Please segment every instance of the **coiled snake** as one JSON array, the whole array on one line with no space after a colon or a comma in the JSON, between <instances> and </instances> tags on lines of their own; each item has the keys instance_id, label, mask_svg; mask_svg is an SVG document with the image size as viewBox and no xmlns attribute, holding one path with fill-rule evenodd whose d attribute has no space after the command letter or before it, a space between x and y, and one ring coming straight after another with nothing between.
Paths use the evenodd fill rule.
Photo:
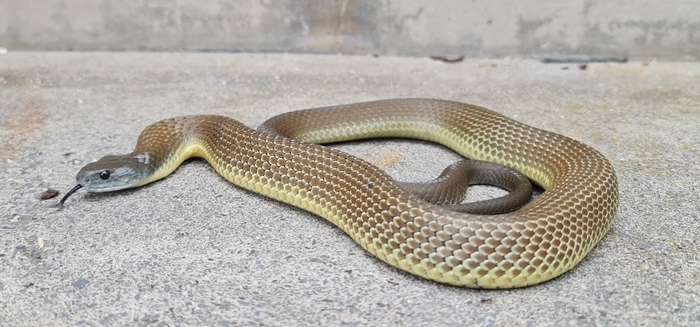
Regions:
<instances>
[{"instance_id":1,"label":"coiled snake","mask_svg":"<svg viewBox=\"0 0 700 327\"><path fill-rule=\"evenodd\" d=\"M590 147L567 137L519 123L491 110L458 102L422 99L396 99L296 111L273 117L255 131L232 119L220 116L192 116L167 119L149 126L142 132L133 153L121 156L107 156L84 167L77 176L78 184L62 201L81 186L92 192L104 192L144 185L167 176L186 159L192 157L204 157L221 176L238 186L309 211L331 221L379 259L410 273L443 283L482 288L510 288L536 284L558 276L578 263L608 231L618 208L618 184L612 165L602 154ZM544 193L517 211L500 215L476 215L452 211L424 201L406 191L382 170L361 159L334 149L315 144L377 137L405 137L440 143L469 158L495 162L515 169L545 189Z\"/></svg>"}]
</instances>

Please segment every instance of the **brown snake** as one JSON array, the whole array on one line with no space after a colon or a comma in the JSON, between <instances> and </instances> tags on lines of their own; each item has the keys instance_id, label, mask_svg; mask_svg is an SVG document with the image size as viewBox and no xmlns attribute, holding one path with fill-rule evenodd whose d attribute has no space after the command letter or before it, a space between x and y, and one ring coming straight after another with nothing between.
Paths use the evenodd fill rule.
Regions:
<instances>
[{"instance_id":1,"label":"brown snake","mask_svg":"<svg viewBox=\"0 0 700 327\"><path fill-rule=\"evenodd\" d=\"M416 99L396 99L296 111L273 117L255 131L232 119L220 116L192 116L167 119L149 126L142 132L133 153L121 156L108 156L83 168L77 176L78 185L62 201L81 186L92 192L103 192L143 185L167 176L186 159L192 157L204 157L222 177L241 187L298 207L328 219L351 236L365 249L387 263L416 275L444 283L483 288L508 288L532 285L554 278L576 265L608 231L618 208L618 184L612 165L602 154L590 147L567 137L525 125L482 107L451 101ZM544 193L517 211L501 215L478 215L455 212L423 201L406 191L382 170L361 159L334 149L315 144L377 137L407 137L440 143L469 158L495 162L518 170L545 189Z\"/></svg>"}]
</instances>

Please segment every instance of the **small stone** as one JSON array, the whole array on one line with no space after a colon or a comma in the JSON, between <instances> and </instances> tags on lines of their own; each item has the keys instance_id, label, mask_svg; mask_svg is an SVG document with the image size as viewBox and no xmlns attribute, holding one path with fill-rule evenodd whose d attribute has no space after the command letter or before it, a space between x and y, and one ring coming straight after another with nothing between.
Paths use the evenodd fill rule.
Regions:
<instances>
[{"instance_id":1,"label":"small stone","mask_svg":"<svg viewBox=\"0 0 700 327\"><path fill-rule=\"evenodd\" d=\"M52 189L47 189L46 191L42 192L40 196L42 200L45 200L53 198L57 196L60 192L56 190Z\"/></svg>"},{"instance_id":2,"label":"small stone","mask_svg":"<svg viewBox=\"0 0 700 327\"><path fill-rule=\"evenodd\" d=\"M465 57L463 56L430 56L430 60L431 59L448 63L458 63L464 60Z\"/></svg>"},{"instance_id":3,"label":"small stone","mask_svg":"<svg viewBox=\"0 0 700 327\"><path fill-rule=\"evenodd\" d=\"M80 289L89 284L89 281L83 278L81 278L72 283L73 287Z\"/></svg>"}]
</instances>

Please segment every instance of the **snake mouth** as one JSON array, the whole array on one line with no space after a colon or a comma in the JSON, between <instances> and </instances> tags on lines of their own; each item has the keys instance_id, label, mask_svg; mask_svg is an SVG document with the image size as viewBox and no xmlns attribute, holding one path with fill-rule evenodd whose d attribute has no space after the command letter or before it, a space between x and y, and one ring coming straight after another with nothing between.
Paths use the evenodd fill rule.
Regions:
<instances>
[{"instance_id":1,"label":"snake mouth","mask_svg":"<svg viewBox=\"0 0 700 327\"><path fill-rule=\"evenodd\" d=\"M59 204L59 206L63 206L63 205L68 198L69 197L78 190L84 186L80 184L78 184L69 191L66 194L60 201Z\"/></svg>"}]
</instances>

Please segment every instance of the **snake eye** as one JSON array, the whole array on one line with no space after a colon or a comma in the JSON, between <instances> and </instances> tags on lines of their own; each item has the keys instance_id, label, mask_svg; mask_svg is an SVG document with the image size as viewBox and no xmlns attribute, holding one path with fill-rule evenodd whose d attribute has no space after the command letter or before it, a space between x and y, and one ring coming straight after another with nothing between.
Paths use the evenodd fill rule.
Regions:
<instances>
[{"instance_id":1,"label":"snake eye","mask_svg":"<svg viewBox=\"0 0 700 327\"><path fill-rule=\"evenodd\" d=\"M100 178L104 180L107 180L110 176L110 172L106 170L100 173Z\"/></svg>"}]
</instances>

